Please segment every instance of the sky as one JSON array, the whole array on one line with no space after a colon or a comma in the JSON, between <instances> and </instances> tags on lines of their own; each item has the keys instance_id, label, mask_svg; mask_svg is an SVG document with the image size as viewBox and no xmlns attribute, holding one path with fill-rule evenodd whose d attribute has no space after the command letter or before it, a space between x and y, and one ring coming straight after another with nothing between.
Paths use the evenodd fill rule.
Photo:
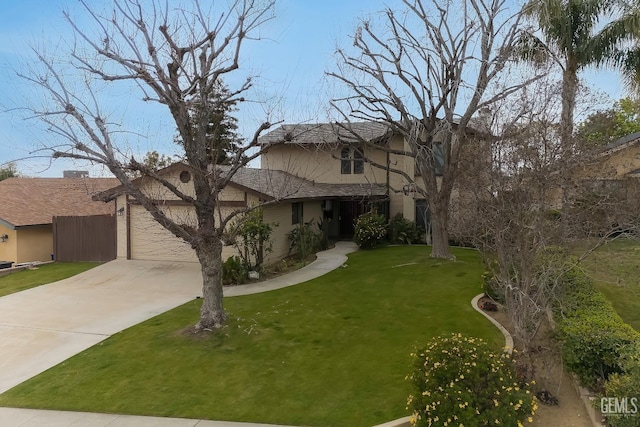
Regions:
<instances>
[{"instance_id":1,"label":"sky","mask_svg":"<svg viewBox=\"0 0 640 427\"><path fill-rule=\"evenodd\" d=\"M330 88L325 72L336 68L335 49L339 46L347 46L360 18L365 18L387 6L397 8L400 0L278 0L273 18L259 29L261 40L248 43L241 54L243 58L237 76L257 76L250 100L239 113L240 132L246 137L252 135L258 125L266 119L290 123L327 121ZM60 177L65 169L89 170L92 176L105 175L104 170L77 161L65 160L52 161L39 149L44 145L55 145L57 137L45 129L35 120L26 118L23 107L36 105L43 101L17 73L26 71L34 62L34 56L30 53L33 46L50 53L64 52L64 46L72 40L70 28L63 18L62 10L70 10L72 14L80 9L77 0L0 0L0 156L0 166L14 160L19 171L24 176ZM132 154L137 155L153 150L169 155L177 152L171 141L175 132L172 120L165 108L142 103L137 93L123 89L116 89L105 98L111 119L128 132L121 133L122 143ZM622 95L617 74L590 71L582 75L589 85L601 89L615 101ZM107 0L88 0L90 4L101 5ZM83 23L82 15L78 15L79 23Z\"/></svg>"}]
</instances>

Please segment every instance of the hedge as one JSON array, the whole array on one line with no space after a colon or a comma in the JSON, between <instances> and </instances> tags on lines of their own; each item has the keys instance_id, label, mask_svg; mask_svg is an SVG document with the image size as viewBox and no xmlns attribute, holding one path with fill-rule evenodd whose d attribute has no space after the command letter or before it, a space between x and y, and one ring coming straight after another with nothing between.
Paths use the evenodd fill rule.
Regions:
<instances>
[{"instance_id":1,"label":"hedge","mask_svg":"<svg viewBox=\"0 0 640 427\"><path fill-rule=\"evenodd\" d=\"M605 297L597 290L591 280L577 269L567 275L564 285L564 294L561 299L562 303L556 307L556 315L558 330L563 341L562 350L565 363L570 370L576 374L583 385L594 390L603 390L605 382L614 374L621 374L625 372L621 355L626 349L635 346L640 340L640 334L622 320Z\"/></svg>"}]
</instances>

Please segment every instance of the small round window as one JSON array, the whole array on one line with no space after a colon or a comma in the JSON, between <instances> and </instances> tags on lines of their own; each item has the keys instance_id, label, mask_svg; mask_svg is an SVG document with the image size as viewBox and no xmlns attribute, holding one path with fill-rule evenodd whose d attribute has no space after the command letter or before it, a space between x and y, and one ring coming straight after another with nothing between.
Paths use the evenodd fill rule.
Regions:
<instances>
[{"instance_id":1,"label":"small round window","mask_svg":"<svg viewBox=\"0 0 640 427\"><path fill-rule=\"evenodd\" d=\"M186 171L182 171L179 176L181 182L183 183L187 183L191 180L191 176L189 172L185 170Z\"/></svg>"}]
</instances>

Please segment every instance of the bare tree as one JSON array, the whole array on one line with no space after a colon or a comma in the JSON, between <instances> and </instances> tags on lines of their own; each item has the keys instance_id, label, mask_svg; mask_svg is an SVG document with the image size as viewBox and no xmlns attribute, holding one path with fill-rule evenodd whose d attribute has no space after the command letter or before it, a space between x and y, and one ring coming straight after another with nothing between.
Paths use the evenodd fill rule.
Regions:
<instances>
[{"instance_id":1,"label":"bare tree","mask_svg":"<svg viewBox=\"0 0 640 427\"><path fill-rule=\"evenodd\" d=\"M461 192L469 197L463 200L464 209L452 225L452 234L458 239L469 243L481 250L490 274L489 286L503 301L519 344L526 352L549 317L547 312L561 297L567 274L579 267L579 263L594 250L612 237L613 232L637 230L637 199L622 197L618 191L593 191L594 180L611 188L606 172L599 167L598 176L585 181L576 165L589 163L588 156L565 160L560 137L558 84L540 80L516 97L495 105L491 131L495 137L491 142L492 165L480 156L467 160L471 173L462 175L460 182ZM561 215L564 198L562 190L568 176L572 177L568 211ZM636 188L625 188L627 195ZM582 243L578 249L576 242Z\"/></svg>"},{"instance_id":2,"label":"bare tree","mask_svg":"<svg viewBox=\"0 0 640 427\"><path fill-rule=\"evenodd\" d=\"M363 21L357 29L353 40L354 52L344 49L338 50L338 71L327 73L346 86L350 94L333 100L333 104L345 120L365 120L385 123L405 140L404 147L385 147L389 153L415 159L415 166L419 180L405 170L387 165L374 165L400 174L407 183L414 183L418 194L427 200L432 224L433 257L450 259L448 223L451 196L459 171L462 152L478 133L473 131L472 117L505 97L519 90L540 76L535 75L509 83L503 79L505 69L514 60L514 51L520 32L520 14L509 14L504 0L445 1L436 0L403 0L405 11L386 10L381 18L383 26L369 20ZM490 93L489 88L499 84L501 89ZM367 142L365 138L360 138L359 145Z\"/></svg>"},{"instance_id":3,"label":"bare tree","mask_svg":"<svg viewBox=\"0 0 640 427\"><path fill-rule=\"evenodd\" d=\"M211 116L219 105L211 99L235 104L244 101L243 95L252 85L250 77L236 88L213 96L222 78L239 69L240 52L247 40L253 39L257 28L272 17L273 0L236 0L226 3L227 9L218 11L195 0L187 8L172 2L132 0L114 0L108 13L102 14L83 0L79 2L90 17L91 29L83 29L67 11L64 16L73 29L76 37L70 57L71 69L83 73L84 78L70 82L65 79L68 69L36 50L37 55L43 67L21 76L43 89L48 103L33 110L34 116L47 124L51 132L58 137L57 145L50 148L53 157L79 159L103 165L120 180L126 193L149 212L159 224L193 248L201 265L203 281L203 303L197 329L220 328L225 322L221 271L222 237L226 224L243 210L222 213L220 195L236 173L268 147L258 144L259 135L272 125L264 122L222 168L213 163L209 138ZM125 155L122 139L101 109L94 86L95 82L106 82L107 89L117 84L133 84L140 89L144 101L161 104L167 107L179 133L184 161L192 170L193 193L183 191L143 161ZM158 184L168 193L192 207L195 221L187 223L171 216L154 198L132 182L132 175L142 176Z\"/></svg>"}]
</instances>

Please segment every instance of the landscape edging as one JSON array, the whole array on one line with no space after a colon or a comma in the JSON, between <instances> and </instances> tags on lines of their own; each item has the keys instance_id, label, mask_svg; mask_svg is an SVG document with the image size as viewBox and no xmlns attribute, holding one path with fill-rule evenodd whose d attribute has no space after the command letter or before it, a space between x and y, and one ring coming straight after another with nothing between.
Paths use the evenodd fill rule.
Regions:
<instances>
[{"instance_id":1,"label":"landscape edging","mask_svg":"<svg viewBox=\"0 0 640 427\"><path fill-rule=\"evenodd\" d=\"M578 381L575 375L572 375L571 378L576 391L586 410L592 423L593 427L605 427L598 419L598 413L591 403L595 397L586 389L580 386ZM483 293L476 296L472 301L473 308L487 318L502 332L505 337L506 344L505 348L510 349L509 352L513 351L513 339L510 333L498 322L478 307L478 300L486 295ZM555 331L555 322L551 313L547 310L547 315L551 325Z\"/></svg>"},{"instance_id":2,"label":"landscape edging","mask_svg":"<svg viewBox=\"0 0 640 427\"><path fill-rule=\"evenodd\" d=\"M499 329L505 338L505 350L511 354L514 348L514 344L512 335L497 321L478 307L478 301L486 295L482 293L473 298L471 302L472 307L478 312L480 313Z\"/></svg>"}]
</instances>

